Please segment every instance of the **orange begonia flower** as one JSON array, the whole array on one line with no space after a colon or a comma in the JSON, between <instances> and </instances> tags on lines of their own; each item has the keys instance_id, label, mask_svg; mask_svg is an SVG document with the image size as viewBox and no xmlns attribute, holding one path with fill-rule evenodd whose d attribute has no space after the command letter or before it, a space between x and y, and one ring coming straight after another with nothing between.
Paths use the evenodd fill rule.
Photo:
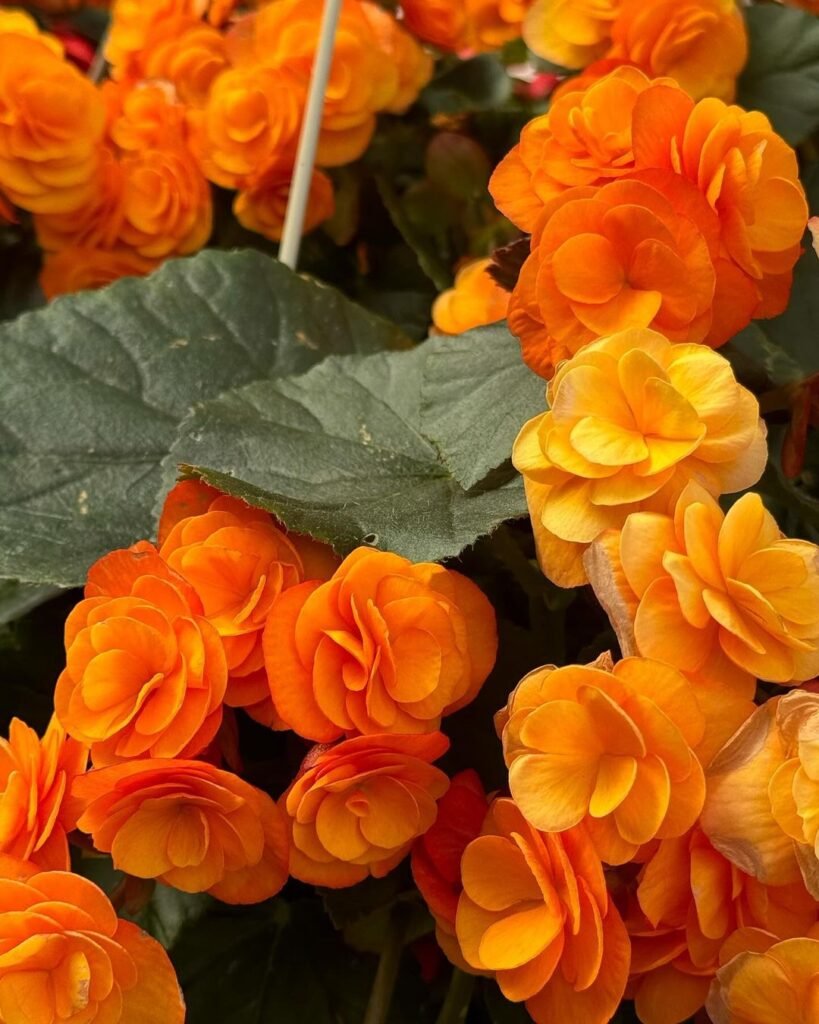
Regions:
<instances>
[{"instance_id":1,"label":"orange begonia flower","mask_svg":"<svg viewBox=\"0 0 819 1024\"><path fill-rule=\"evenodd\" d=\"M533 52L555 64L571 69L579 69L604 56L610 47L612 27L619 14L623 0L536 0L524 22L524 37L529 47Z\"/></svg>"},{"instance_id":2,"label":"orange begonia flower","mask_svg":"<svg viewBox=\"0 0 819 1024\"><path fill-rule=\"evenodd\" d=\"M233 205L233 212L240 224L249 230L257 232L274 241L280 241L293 177L293 165L291 161L278 164L271 164L258 177L253 177L235 197ZM333 215L335 207L333 181L321 171L314 169L311 180L302 233L308 233Z\"/></svg>"},{"instance_id":3,"label":"orange begonia flower","mask_svg":"<svg viewBox=\"0 0 819 1024\"><path fill-rule=\"evenodd\" d=\"M0 1019L6 1024L149 1024L184 1024L185 1008L173 967L163 947L131 922L120 920L106 895L94 883L78 875L51 870L27 878L18 871L11 877L0 877Z\"/></svg>"},{"instance_id":4,"label":"orange begonia flower","mask_svg":"<svg viewBox=\"0 0 819 1024\"><path fill-rule=\"evenodd\" d=\"M672 77L695 99L714 97L730 101L735 95L737 77L744 68L749 52L744 18L736 0L653 0L648 4L641 0L622 0L622 5L612 28L612 43L606 57L630 62L642 68L650 75Z\"/></svg>"},{"instance_id":5,"label":"orange begonia flower","mask_svg":"<svg viewBox=\"0 0 819 1024\"><path fill-rule=\"evenodd\" d=\"M185 892L207 892L228 903L243 904L260 902L276 894L287 881L289 861L289 832L282 812L268 795L229 772L220 770L205 762L170 759L145 759L89 772L75 781L72 791L79 829L90 834L96 849L111 854L116 868L138 878L156 879Z\"/></svg>"},{"instance_id":6,"label":"orange begonia flower","mask_svg":"<svg viewBox=\"0 0 819 1024\"><path fill-rule=\"evenodd\" d=\"M678 88L671 79L652 80L635 67L622 67L589 84L586 89L576 88L553 98L549 112L528 122L521 132L520 141L498 165L490 182L490 189L498 209L524 231L533 232L547 203L571 187L598 184L634 173L635 165L632 141L632 123L636 101L648 89Z\"/></svg>"},{"instance_id":7,"label":"orange begonia flower","mask_svg":"<svg viewBox=\"0 0 819 1024\"><path fill-rule=\"evenodd\" d=\"M205 108L190 112L193 135L192 143L206 175L217 184L230 188L240 188L269 164L293 157L305 95L304 85L291 69L252 65L230 69L218 77L211 88ZM271 8L283 5L276 2Z\"/></svg>"},{"instance_id":8,"label":"orange begonia flower","mask_svg":"<svg viewBox=\"0 0 819 1024\"><path fill-rule=\"evenodd\" d=\"M84 290L100 288L124 277L140 277L146 275L156 268L157 263L140 256L132 250L124 248L106 249L78 246L70 246L55 252L46 253L39 279L39 283L47 299L51 300L59 296Z\"/></svg>"},{"instance_id":9,"label":"orange begonia flower","mask_svg":"<svg viewBox=\"0 0 819 1024\"><path fill-rule=\"evenodd\" d=\"M467 845L480 834L489 804L478 774L471 769L453 776L450 786L439 802L437 819L430 829L416 841L412 849L411 862L413 878L435 921L437 941L450 961L456 966L469 972L474 971L463 959L457 939L455 926L458 901L463 888L461 876L461 860Z\"/></svg>"},{"instance_id":10,"label":"orange begonia flower","mask_svg":"<svg viewBox=\"0 0 819 1024\"><path fill-rule=\"evenodd\" d=\"M86 770L87 749L75 740L68 738L57 720L53 717L41 741L34 730L15 717L11 722L8 740L0 738L0 852L32 863L43 870L71 870L67 835L76 825L65 805L65 797L73 779Z\"/></svg>"},{"instance_id":11,"label":"orange begonia flower","mask_svg":"<svg viewBox=\"0 0 819 1024\"><path fill-rule=\"evenodd\" d=\"M23 209L37 213L70 211L83 204L93 192L95 182L104 127L104 107L97 89L74 66L64 61L45 40L18 34L0 34L0 104L4 111L0 129L0 188L12 202Z\"/></svg>"},{"instance_id":12,"label":"orange begonia flower","mask_svg":"<svg viewBox=\"0 0 819 1024\"><path fill-rule=\"evenodd\" d=\"M215 494L203 510L179 520L167 533L160 548L160 555L196 592L206 618L222 638L229 674L225 702L230 706L243 708L266 721L275 721L264 663L262 635L271 607L282 591L301 582L305 577L305 566L300 555L299 545L305 546L308 557L314 542L301 543L306 539L291 536L274 524L269 514L251 507L236 499ZM328 559L328 576L337 563L336 559ZM172 491L167 501L175 502Z\"/></svg>"},{"instance_id":13,"label":"orange begonia flower","mask_svg":"<svg viewBox=\"0 0 819 1024\"><path fill-rule=\"evenodd\" d=\"M509 306L509 326L521 341L524 360L535 371L548 379L558 363L600 336L635 327L654 328L673 341L721 345L749 322L757 293L732 263L719 254L719 220L694 185L675 173L663 170L642 172L638 179L625 178L603 185L572 188L553 199L544 210Z\"/></svg>"},{"instance_id":14,"label":"orange begonia flower","mask_svg":"<svg viewBox=\"0 0 819 1024\"><path fill-rule=\"evenodd\" d=\"M722 944L740 928L761 928L783 939L803 935L817 920L817 908L801 881L783 886L765 886L733 865L717 852L698 828L687 836L663 840L640 872L636 894L638 905L625 919L632 941L631 990L638 1018L645 1024L681 1024L704 1005L711 980L719 967Z\"/></svg>"},{"instance_id":15,"label":"orange begonia flower","mask_svg":"<svg viewBox=\"0 0 819 1024\"><path fill-rule=\"evenodd\" d=\"M507 1000L526 1003L526 1009L537 1024L608 1024L622 998L628 973L629 941L622 921L607 891L602 866L590 839L582 826L561 834L543 834L528 824L512 800L500 799L493 802L480 836L469 844L462 859L463 892L457 905L456 932L465 959L476 970L493 972Z\"/></svg>"},{"instance_id":16,"label":"orange begonia flower","mask_svg":"<svg viewBox=\"0 0 819 1024\"><path fill-rule=\"evenodd\" d=\"M379 39L359 0L344 0L334 46L334 57L324 103L317 159L319 165L334 166L351 162L362 155L373 135L377 113L387 109L394 102L400 87L399 68L389 53L379 45ZM262 7L251 16L243 32L250 35L250 45L244 47L238 58L240 66L261 64L294 77L303 96L306 92L318 39L325 0L278 0Z\"/></svg>"},{"instance_id":17,"label":"orange begonia flower","mask_svg":"<svg viewBox=\"0 0 819 1024\"><path fill-rule=\"evenodd\" d=\"M707 1009L713 1024L812 1024L819 1019L819 937L809 938L792 938L778 943L773 940L766 950L742 952L720 968L708 998Z\"/></svg>"},{"instance_id":18,"label":"orange begonia flower","mask_svg":"<svg viewBox=\"0 0 819 1024\"><path fill-rule=\"evenodd\" d=\"M696 104L680 90L647 90L635 106L633 130L635 160L638 167L662 167L673 170L695 183L721 220L721 245L757 291L753 317L772 317L784 311L789 297L794 265L801 252L801 241L809 215L795 151L775 132L764 114L728 105L714 98Z\"/></svg>"},{"instance_id":19,"label":"orange begonia flower","mask_svg":"<svg viewBox=\"0 0 819 1024\"><path fill-rule=\"evenodd\" d=\"M691 481L678 499L673 517L651 512L632 513L620 533L604 534L584 556L589 577L620 638L622 651L662 660L687 672L697 672L726 658L744 672L768 681L791 684L813 678L819 670L819 558L814 543L783 538L775 521L756 494L745 494L726 514L700 485Z\"/></svg>"},{"instance_id":20,"label":"orange begonia flower","mask_svg":"<svg viewBox=\"0 0 819 1024\"><path fill-rule=\"evenodd\" d=\"M129 549L116 551L102 558L89 571L84 599L73 609L65 625L66 667L58 679L55 694L56 715L68 733L91 747L92 760L98 767L137 757L194 756L207 746L219 728L227 679L226 657L217 630L203 617L201 603L187 582L167 566L151 543L141 542Z\"/></svg>"},{"instance_id":21,"label":"orange begonia flower","mask_svg":"<svg viewBox=\"0 0 819 1024\"><path fill-rule=\"evenodd\" d=\"M461 574L431 563L414 564L398 555L362 547L350 554L327 583L309 582L285 591L272 607L263 638L265 662L273 701L283 720L302 737L328 743L345 733L417 733L437 730L442 716L463 707L475 697L493 666L498 645L494 610L477 586Z\"/></svg>"},{"instance_id":22,"label":"orange begonia flower","mask_svg":"<svg viewBox=\"0 0 819 1024\"><path fill-rule=\"evenodd\" d=\"M352 738L330 747L316 747L307 757L298 776L281 801L292 830L290 874L304 882L338 889L354 885L370 875L383 878L408 854L415 839L427 831L437 818L437 800L443 796L450 783L446 775L430 763L447 751L449 741L440 732L424 735L383 735Z\"/></svg>"},{"instance_id":23,"label":"orange begonia flower","mask_svg":"<svg viewBox=\"0 0 819 1024\"><path fill-rule=\"evenodd\" d=\"M476 327L496 322L505 319L509 303L509 293L499 286L487 272L492 263L492 259L482 259L469 262L458 271L453 287L439 295L432 308L432 317L435 328L442 333L456 335Z\"/></svg>"},{"instance_id":24,"label":"orange begonia flower","mask_svg":"<svg viewBox=\"0 0 819 1024\"><path fill-rule=\"evenodd\" d=\"M508 707L499 717L511 794L524 817L540 831L563 832L584 822L601 858L609 864L622 864L633 858L640 846L656 838L676 837L690 830L700 813L706 792L702 768L693 750L704 735L704 722L691 685L682 674L666 665L640 658L628 658L613 665L608 657L587 666L547 667L531 672L510 695Z\"/></svg>"},{"instance_id":25,"label":"orange begonia flower","mask_svg":"<svg viewBox=\"0 0 819 1024\"><path fill-rule=\"evenodd\" d=\"M403 0L401 6L405 23L411 32L439 49L454 52L487 52L500 49L508 42L520 37L524 18L533 0Z\"/></svg>"},{"instance_id":26,"label":"orange begonia flower","mask_svg":"<svg viewBox=\"0 0 819 1024\"><path fill-rule=\"evenodd\" d=\"M397 70L399 79L396 93L384 109L389 113L404 114L433 76L434 62L432 55L424 49L394 16L376 3L365 0L360 6L378 40L379 45L383 52L389 55ZM498 0L489 0L495 5Z\"/></svg>"},{"instance_id":27,"label":"orange begonia flower","mask_svg":"<svg viewBox=\"0 0 819 1024\"><path fill-rule=\"evenodd\" d=\"M759 480L767 460L766 432L755 396L736 381L730 362L704 346L673 344L661 335L646 329L622 332L592 343L561 365L547 390L549 410L526 423L514 445L513 462L524 478L540 564L545 574L560 586L578 586L587 580L581 557L589 544L606 529L623 525L630 513L640 510L670 511L686 483L693 478L715 495L747 489Z\"/></svg>"}]
</instances>

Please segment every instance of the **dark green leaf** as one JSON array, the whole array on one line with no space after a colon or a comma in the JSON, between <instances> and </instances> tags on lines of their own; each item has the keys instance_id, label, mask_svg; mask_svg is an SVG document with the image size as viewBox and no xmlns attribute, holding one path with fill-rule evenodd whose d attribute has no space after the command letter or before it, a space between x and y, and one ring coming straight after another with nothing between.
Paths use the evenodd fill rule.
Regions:
<instances>
[{"instance_id":1,"label":"dark green leaf","mask_svg":"<svg viewBox=\"0 0 819 1024\"><path fill-rule=\"evenodd\" d=\"M510 458L513 442L525 421L545 410L545 383L522 362L519 344L503 324L474 330L455 338L437 339L427 345L423 370L421 427L426 436L434 438L449 469L463 487L470 488L483 480L490 471Z\"/></svg>"},{"instance_id":2,"label":"dark green leaf","mask_svg":"<svg viewBox=\"0 0 819 1024\"><path fill-rule=\"evenodd\" d=\"M739 81L737 102L747 109L760 110L770 118L776 130L790 143L799 144L819 126L819 19L809 13L771 4L747 7L745 13L749 29L750 49L749 61Z\"/></svg>"},{"instance_id":3,"label":"dark green leaf","mask_svg":"<svg viewBox=\"0 0 819 1024\"><path fill-rule=\"evenodd\" d=\"M416 561L435 560L455 555L507 519L526 514L522 483L510 467L498 470L467 491L449 469L433 439L422 433L421 384L425 359L452 339L433 339L412 352L380 354L368 357L332 357L302 376L254 384L202 406L186 421L168 460L167 478L172 478L180 464L225 491L273 512L292 528L328 541L344 553L365 541L400 553Z\"/></svg>"},{"instance_id":4,"label":"dark green leaf","mask_svg":"<svg viewBox=\"0 0 819 1024\"><path fill-rule=\"evenodd\" d=\"M72 296L0 328L3 367L0 406L0 575L36 583L75 584L83 579L88 566L104 552L153 534L153 512L161 482L159 465L171 445L179 422L193 407L227 389L259 378L302 371L330 352L370 352L404 343L396 328L358 308L333 290L295 275L277 262L256 252L228 253L205 252L192 259L169 262L147 280L124 280L103 291Z\"/></svg>"},{"instance_id":5,"label":"dark green leaf","mask_svg":"<svg viewBox=\"0 0 819 1024\"><path fill-rule=\"evenodd\" d=\"M485 54L455 63L436 77L426 88L421 96L421 102L432 114L453 114L497 108L505 103L512 96L512 83L502 62L495 56Z\"/></svg>"},{"instance_id":6,"label":"dark green leaf","mask_svg":"<svg viewBox=\"0 0 819 1024\"><path fill-rule=\"evenodd\" d=\"M205 894L199 893L189 894L162 884L157 884L149 902L133 919L145 930L159 940L166 949L172 949L183 930L196 924L214 903L213 899Z\"/></svg>"}]
</instances>

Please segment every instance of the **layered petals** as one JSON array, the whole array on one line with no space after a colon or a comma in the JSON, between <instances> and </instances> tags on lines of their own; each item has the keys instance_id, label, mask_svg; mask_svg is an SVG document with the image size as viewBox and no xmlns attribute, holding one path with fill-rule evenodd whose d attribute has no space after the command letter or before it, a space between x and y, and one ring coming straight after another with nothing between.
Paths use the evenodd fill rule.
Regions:
<instances>
[{"instance_id":1,"label":"layered petals","mask_svg":"<svg viewBox=\"0 0 819 1024\"><path fill-rule=\"evenodd\" d=\"M263 637L264 658L273 701L283 721L303 737L329 743L343 734L417 733L436 730L442 716L473 700L494 664L497 645L494 610L479 589L464 576L431 563L414 564L397 555L361 547L348 556L327 583L309 582L285 591L273 605Z\"/></svg>"},{"instance_id":2,"label":"layered petals","mask_svg":"<svg viewBox=\"0 0 819 1024\"><path fill-rule=\"evenodd\" d=\"M492 804L480 835L468 845L462 859L463 891L458 902L455 931L465 960L476 971L492 972L507 1000L525 1003L527 1011L537 1024L559 1020L575 1024L608 1024L625 990L629 959L629 943L622 921L607 892L602 867L588 835L581 825L561 835L540 833L528 822L510 799L498 799Z\"/></svg>"},{"instance_id":3,"label":"layered petals","mask_svg":"<svg viewBox=\"0 0 819 1024\"><path fill-rule=\"evenodd\" d=\"M440 294L432 307L432 318L435 328L442 333L456 335L476 327L494 323L506 318L509 302L509 294L486 273L493 262L489 258L470 262L458 271L453 288Z\"/></svg>"},{"instance_id":4,"label":"layered petals","mask_svg":"<svg viewBox=\"0 0 819 1024\"><path fill-rule=\"evenodd\" d=\"M141 542L131 548L113 552L99 560L89 572L84 599L73 609L65 625L66 667L57 682L55 701L57 717L67 733L90 747L94 765L102 766L140 757L194 756L206 747L219 729L227 680L227 662L218 632L204 616L198 596L184 579L167 566L151 543Z\"/></svg>"},{"instance_id":5,"label":"layered petals","mask_svg":"<svg viewBox=\"0 0 819 1024\"><path fill-rule=\"evenodd\" d=\"M243 904L260 902L275 895L287 881L289 866L289 836L283 813L269 796L236 776L204 762L175 759L146 759L93 771L76 780L71 794L80 830L89 833L96 848L112 855L115 867L134 877L156 879L185 892L208 892L227 903Z\"/></svg>"},{"instance_id":6,"label":"layered petals","mask_svg":"<svg viewBox=\"0 0 819 1024\"><path fill-rule=\"evenodd\" d=\"M714 495L750 487L761 477L767 458L766 432L755 397L737 382L728 361L704 346L675 344L653 331L631 330L592 343L560 366L547 391L548 411L526 423L513 449L513 462L524 477L541 567L547 576L561 586L577 586L587 581L582 559L585 550L603 531L623 526L631 513L645 510L669 512L686 483L693 479Z\"/></svg>"},{"instance_id":7,"label":"layered petals","mask_svg":"<svg viewBox=\"0 0 819 1024\"><path fill-rule=\"evenodd\" d=\"M358 737L327 747L316 747L306 759L298 776L281 800L292 834L290 874L303 882L339 889L356 884L368 876L384 877L408 854L415 840L434 824L438 811L437 801L446 793L450 779L431 763L445 752L449 742L440 732L423 735L389 735Z\"/></svg>"},{"instance_id":8,"label":"layered petals","mask_svg":"<svg viewBox=\"0 0 819 1024\"><path fill-rule=\"evenodd\" d=\"M703 770L693 750L704 735L704 719L697 706L692 687L682 675L667 666L640 658L628 658L614 665L604 658L590 666L546 667L529 674L510 695L508 707L499 717L511 792L520 811L535 828L547 832L563 832L584 823L603 861L619 865L631 859L641 846L656 838L673 838L689 831L701 812L705 795Z\"/></svg>"}]
</instances>

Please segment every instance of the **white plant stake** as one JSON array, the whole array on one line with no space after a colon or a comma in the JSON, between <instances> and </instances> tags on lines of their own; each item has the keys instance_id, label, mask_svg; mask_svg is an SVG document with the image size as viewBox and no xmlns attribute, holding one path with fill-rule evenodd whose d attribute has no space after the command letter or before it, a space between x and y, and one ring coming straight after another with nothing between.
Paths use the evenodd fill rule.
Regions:
<instances>
[{"instance_id":1,"label":"white plant stake","mask_svg":"<svg viewBox=\"0 0 819 1024\"><path fill-rule=\"evenodd\" d=\"M337 28L343 0L325 0L319 43L314 61L308 98L300 135L292 183L285 216L279 252L279 260L295 271L297 265L307 204L314 167L323 111L326 90L332 63Z\"/></svg>"}]
</instances>

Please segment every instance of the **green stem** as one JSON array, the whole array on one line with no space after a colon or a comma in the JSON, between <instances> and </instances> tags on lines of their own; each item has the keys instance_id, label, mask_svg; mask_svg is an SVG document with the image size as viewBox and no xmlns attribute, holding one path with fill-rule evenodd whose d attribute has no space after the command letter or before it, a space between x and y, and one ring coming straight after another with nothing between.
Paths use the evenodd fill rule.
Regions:
<instances>
[{"instance_id":1,"label":"green stem","mask_svg":"<svg viewBox=\"0 0 819 1024\"><path fill-rule=\"evenodd\" d=\"M454 967L446 997L437 1020L435 1024L464 1024L470 1005L477 977Z\"/></svg>"},{"instance_id":2,"label":"green stem","mask_svg":"<svg viewBox=\"0 0 819 1024\"><path fill-rule=\"evenodd\" d=\"M363 1024L387 1024L389 1010L398 976L408 921L407 908L399 905L395 909L392 915L390 925L380 957L379 962Z\"/></svg>"}]
</instances>

